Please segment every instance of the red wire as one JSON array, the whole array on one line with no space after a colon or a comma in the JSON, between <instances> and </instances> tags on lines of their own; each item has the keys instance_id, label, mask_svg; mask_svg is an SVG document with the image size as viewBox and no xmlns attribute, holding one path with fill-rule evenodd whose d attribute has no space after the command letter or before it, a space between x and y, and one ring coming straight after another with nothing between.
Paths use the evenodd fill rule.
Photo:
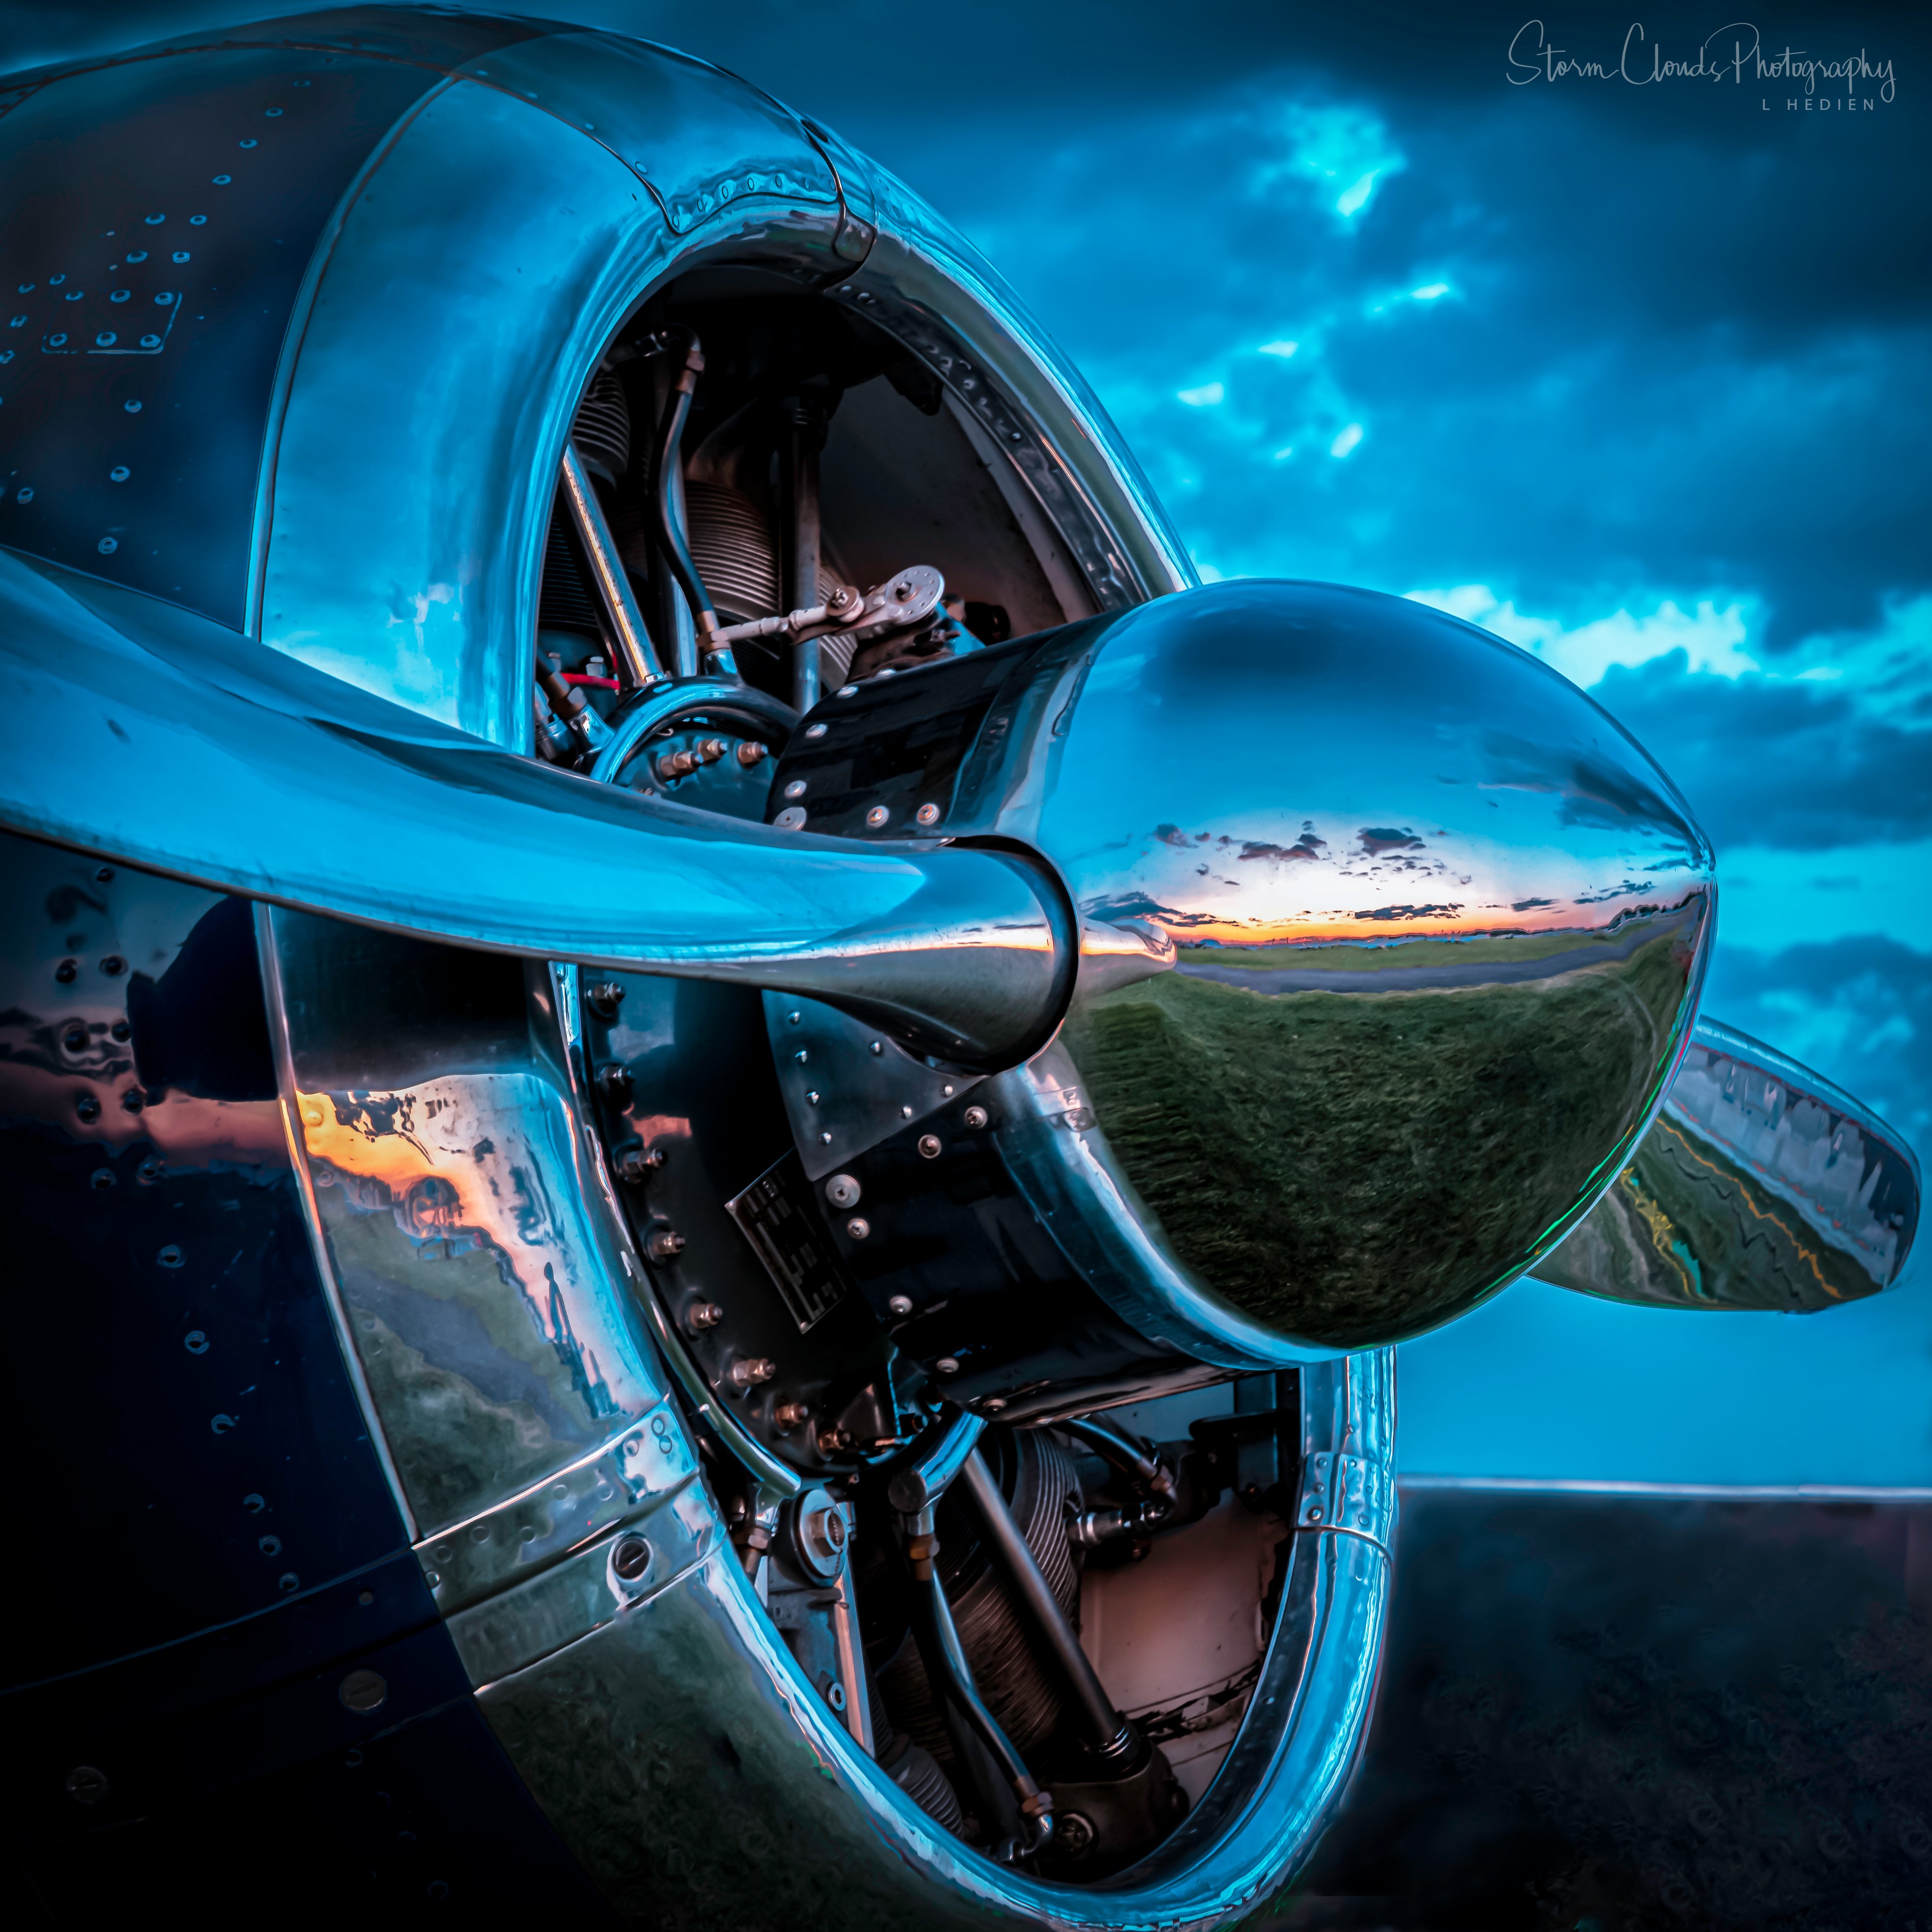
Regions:
<instances>
[{"instance_id":1,"label":"red wire","mask_svg":"<svg viewBox=\"0 0 1932 1932\"><path fill-rule=\"evenodd\" d=\"M596 676L580 674L562 673L560 676L562 682L568 686L584 686L614 691L621 688L619 681L614 678Z\"/></svg>"}]
</instances>

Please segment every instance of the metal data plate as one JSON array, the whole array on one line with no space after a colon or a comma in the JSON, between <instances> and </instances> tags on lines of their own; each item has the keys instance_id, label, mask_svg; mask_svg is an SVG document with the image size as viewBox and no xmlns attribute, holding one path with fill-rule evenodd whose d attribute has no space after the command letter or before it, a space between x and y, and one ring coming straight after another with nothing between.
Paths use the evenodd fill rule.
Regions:
<instances>
[{"instance_id":1,"label":"metal data plate","mask_svg":"<svg viewBox=\"0 0 1932 1932\"><path fill-rule=\"evenodd\" d=\"M769 1272L802 1334L810 1329L848 1292L851 1285L812 1198L812 1190L796 1154L788 1153L725 1205Z\"/></svg>"},{"instance_id":2,"label":"metal data plate","mask_svg":"<svg viewBox=\"0 0 1932 1932\"><path fill-rule=\"evenodd\" d=\"M806 1178L817 1182L978 1084L978 1077L934 1070L864 1023L821 1003L780 993L766 992L764 1006L778 1081Z\"/></svg>"}]
</instances>

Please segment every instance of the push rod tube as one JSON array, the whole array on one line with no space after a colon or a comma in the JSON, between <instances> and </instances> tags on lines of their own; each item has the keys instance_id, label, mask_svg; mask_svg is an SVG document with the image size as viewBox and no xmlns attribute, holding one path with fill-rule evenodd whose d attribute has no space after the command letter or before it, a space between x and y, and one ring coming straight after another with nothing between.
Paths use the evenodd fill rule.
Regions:
<instances>
[{"instance_id":1,"label":"push rod tube","mask_svg":"<svg viewBox=\"0 0 1932 1932\"><path fill-rule=\"evenodd\" d=\"M824 428L816 412L802 399L794 399L788 406L782 482L787 535L786 580L782 590L788 610L802 610L819 607L818 580L821 548L819 488L820 448ZM820 649L816 640L807 639L794 647L791 704L801 715L814 707L820 697Z\"/></svg>"},{"instance_id":2,"label":"push rod tube","mask_svg":"<svg viewBox=\"0 0 1932 1932\"><path fill-rule=\"evenodd\" d=\"M666 398L653 457L652 496L659 548L689 606L701 650L716 649L717 617L689 548L684 518L674 498L674 485L682 478L682 440L698 379L704 368L704 359L695 332L680 327L664 332L667 343L683 344L682 362L675 369Z\"/></svg>"},{"instance_id":3,"label":"push rod tube","mask_svg":"<svg viewBox=\"0 0 1932 1932\"><path fill-rule=\"evenodd\" d=\"M665 676L590 476L574 446L566 442L560 466L560 486L570 519L587 561L609 624L614 646L633 686L646 689Z\"/></svg>"},{"instance_id":4,"label":"push rod tube","mask_svg":"<svg viewBox=\"0 0 1932 1932\"><path fill-rule=\"evenodd\" d=\"M940 1547L930 1506L911 1516L905 1550L912 1569L919 1624L917 1642L928 1674L986 1748L1018 1802L1022 1837L1010 1850L1012 1857L1029 1857L1045 1847L1054 1833L1052 1793L1040 1790L1022 1758L982 1700L950 1612L935 1561Z\"/></svg>"},{"instance_id":5,"label":"push rod tube","mask_svg":"<svg viewBox=\"0 0 1932 1932\"><path fill-rule=\"evenodd\" d=\"M1139 1735L1112 1703L1011 1514L997 1480L976 1446L965 1458L959 1479L979 1520L990 1553L1006 1580L1069 1693L1081 1724L1098 1756L1111 1764L1130 1760L1141 1747Z\"/></svg>"}]
</instances>

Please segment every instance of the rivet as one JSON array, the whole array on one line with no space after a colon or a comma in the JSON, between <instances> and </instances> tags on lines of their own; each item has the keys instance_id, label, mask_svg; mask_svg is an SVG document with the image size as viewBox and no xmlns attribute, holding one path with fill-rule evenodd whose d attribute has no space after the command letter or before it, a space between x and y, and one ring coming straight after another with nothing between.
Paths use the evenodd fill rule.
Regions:
<instances>
[{"instance_id":1,"label":"rivet","mask_svg":"<svg viewBox=\"0 0 1932 1932\"><path fill-rule=\"evenodd\" d=\"M804 796L807 789L807 782L802 779L796 779L788 783L783 790L783 795L788 800L794 800Z\"/></svg>"},{"instance_id":2,"label":"rivet","mask_svg":"<svg viewBox=\"0 0 1932 1932\"><path fill-rule=\"evenodd\" d=\"M910 1316L915 1306L911 1298L904 1294L896 1294L889 1298L888 1310L896 1316L902 1317Z\"/></svg>"},{"instance_id":3,"label":"rivet","mask_svg":"<svg viewBox=\"0 0 1932 1932\"><path fill-rule=\"evenodd\" d=\"M949 1356L942 1356L935 1361L934 1366L938 1373L948 1376L958 1373L961 1365L956 1358Z\"/></svg>"},{"instance_id":4,"label":"rivet","mask_svg":"<svg viewBox=\"0 0 1932 1932\"><path fill-rule=\"evenodd\" d=\"M882 806L874 806L868 809L866 815L866 824L870 827L877 828L884 826L889 822L891 814L889 808Z\"/></svg>"},{"instance_id":5,"label":"rivet","mask_svg":"<svg viewBox=\"0 0 1932 1932\"><path fill-rule=\"evenodd\" d=\"M821 1132L819 1137L820 1144L826 1146L832 1144L833 1138L832 1133L828 1131Z\"/></svg>"},{"instance_id":6,"label":"rivet","mask_svg":"<svg viewBox=\"0 0 1932 1932\"><path fill-rule=\"evenodd\" d=\"M883 1042L875 1040L868 1042L868 1050L875 1057L881 1056L883 1053Z\"/></svg>"},{"instance_id":7,"label":"rivet","mask_svg":"<svg viewBox=\"0 0 1932 1932\"><path fill-rule=\"evenodd\" d=\"M804 735L807 739L815 740L821 738L826 735L828 728L824 722L818 722L806 727Z\"/></svg>"},{"instance_id":8,"label":"rivet","mask_svg":"<svg viewBox=\"0 0 1932 1932\"><path fill-rule=\"evenodd\" d=\"M808 1104L815 1106L820 1103L821 1098L821 1094L818 1090L808 1090L805 1096Z\"/></svg>"},{"instance_id":9,"label":"rivet","mask_svg":"<svg viewBox=\"0 0 1932 1932\"><path fill-rule=\"evenodd\" d=\"M184 1337L184 1346L188 1352L198 1355L207 1352L211 1345L205 1332L198 1329L189 1331Z\"/></svg>"},{"instance_id":10,"label":"rivet","mask_svg":"<svg viewBox=\"0 0 1932 1932\"><path fill-rule=\"evenodd\" d=\"M125 961L118 956L110 955L102 958L100 963L100 970L105 976L111 977L118 976L125 970Z\"/></svg>"},{"instance_id":11,"label":"rivet","mask_svg":"<svg viewBox=\"0 0 1932 1932\"><path fill-rule=\"evenodd\" d=\"M902 1118L908 1120L914 1118L914 1108L910 1105L902 1105L899 1111Z\"/></svg>"},{"instance_id":12,"label":"rivet","mask_svg":"<svg viewBox=\"0 0 1932 1932\"><path fill-rule=\"evenodd\" d=\"M916 821L921 825L929 825L936 823L940 815L940 808L935 803L928 802L920 806L915 814Z\"/></svg>"},{"instance_id":13,"label":"rivet","mask_svg":"<svg viewBox=\"0 0 1932 1932\"><path fill-rule=\"evenodd\" d=\"M96 1767L81 1765L70 1772L64 1781L64 1787L69 1796L76 1803L89 1808L99 1804L108 1798L112 1787L106 1774Z\"/></svg>"},{"instance_id":14,"label":"rivet","mask_svg":"<svg viewBox=\"0 0 1932 1932\"><path fill-rule=\"evenodd\" d=\"M856 694L857 686L854 684L848 684L841 687L836 692L835 695L840 699L848 698Z\"/></svg>"},{"instance_id":15,"label":"rivet","mask_svg":"<svg viewBox=\"0 0 1932 1932\"><path fill-rule=\"evenodd\" d=\"M54 976L58 982L63 984L71 983L77 976L77 962L70 958L63 960L56 965Z\"/></svg>"},{"instance_id":16,"label":"rivet","mask_svg":"<svg viewBox=\"0 0 1932 1932\"><path fill-rule=\"evenodd\" d=\"M81 1096L76 1104L76 1116L82 1123L91 1124L99 1119L102 1110L98 1098L90 1094Z\"/></svg>"},{"instance_id":17,"label":"rivet","mask_svg":"<svg viewBox=\"0 0 1932 1932\"><path fill-rule=\"evenodd\" d=\"M788 1013L787 1016L788 1023L794 1025L801 1024L802 1017L802 1010L795 1010Z\"/></svg>"},{"instance_id":18,"label":"rivet","mask_svg":"<svg viewBox=\"0 0 1932 1932\"><path fill-rule=\"evenodd\" d=\"M90 1186L97 1191L110 1189L117 1185L117 1178L111 1168L102 1168L94 1171L90 1178Z\"/></svg>"}]
</instances>

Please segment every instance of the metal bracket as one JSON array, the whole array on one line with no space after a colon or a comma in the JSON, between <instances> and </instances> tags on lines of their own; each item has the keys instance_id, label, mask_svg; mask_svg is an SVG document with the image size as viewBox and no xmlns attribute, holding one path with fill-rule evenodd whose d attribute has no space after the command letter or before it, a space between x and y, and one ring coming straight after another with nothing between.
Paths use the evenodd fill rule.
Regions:
<instances>
[{"instance_id":1,"label":"metal bracket","mask_svg":"<svg viewBox=\"0 0 1932 1932\"><path fill-rule=\"evenodd\" d=\"M815 1000L769 991L764 995L766 1023L781 1090L806 1176L815 1182L978 1084L978 1077L934 1070L863 1022Z\"/></svg>"},{"instance_id":2,"label":"metal bracket","mask_svg":"<svg viewBox=\"0 0 1932 1932\"><path fill-rule=\"evenodd\" d=\"M1383 1462L1356 1455L1322 1452L1310 1456L1305 1462L1294 1527L1306 1531L1337 1531L1360 1535L1387 1549L1391 1538L1396 1502L1394 1472Z\"/></svg>"}]
</instances>

